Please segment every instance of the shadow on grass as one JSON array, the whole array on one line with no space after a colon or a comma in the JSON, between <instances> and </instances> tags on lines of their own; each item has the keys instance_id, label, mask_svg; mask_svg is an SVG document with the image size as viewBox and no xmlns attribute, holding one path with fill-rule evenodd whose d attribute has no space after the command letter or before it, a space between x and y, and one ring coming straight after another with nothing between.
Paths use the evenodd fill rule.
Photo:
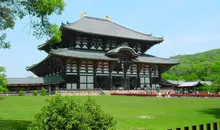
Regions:
<instances>
[{"instance_id":1,"label":"shadow on grass","mask_svg":"<svg viewBox=\"0 0 220 130\"><path fill-rule=\"evenodd\" d=\"M0 100L3 100L4 98L5 97L0 97Z\"/></svg>"},{"instance_id":2,"label":"shadow on grass","mask_svg":"<svg viewBox=\"0 0 220 130\"><path fill-rule=\"evenodd\" d=\"M27 130L28 126L30 125L31 121L16 120L0 120L0 130Z\"/></svg>"},{"instance_id":3,"label":"shadow on grass","mask_svg":"<svg viewBox=\"0 0 220 130\"><path fill-rule=\"evenodd\" d=\"M212 109L208 109L200 111L201 112L207 114L209 114L214 116L218 119L220 119L220 108L210 108Z\"/></svg>"}]
</instances>

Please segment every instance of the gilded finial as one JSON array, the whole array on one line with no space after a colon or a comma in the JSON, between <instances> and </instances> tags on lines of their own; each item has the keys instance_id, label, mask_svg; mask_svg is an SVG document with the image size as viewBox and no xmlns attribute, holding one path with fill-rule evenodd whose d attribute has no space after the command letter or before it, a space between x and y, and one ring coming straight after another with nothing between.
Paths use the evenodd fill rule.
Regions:
<instances>
[{"instance_id":1,"label":"gilded finial","mask_svg":"<svg viewBox=\"0 0 220 130\"><path fill-rule=\"evenodd\" d=\"M82 18L86 13L87 12L82 12L81 15Z\"/></svg>"},{"instance_id":2,"label":"gilded finial","mask_svg":"<svg viewBox=\"0 0 220 130\"><path fill-rule=\"evenodd\" d=\"M106 19L110 21L110 16L106 16Z\"/></svg>"}]
</instances>

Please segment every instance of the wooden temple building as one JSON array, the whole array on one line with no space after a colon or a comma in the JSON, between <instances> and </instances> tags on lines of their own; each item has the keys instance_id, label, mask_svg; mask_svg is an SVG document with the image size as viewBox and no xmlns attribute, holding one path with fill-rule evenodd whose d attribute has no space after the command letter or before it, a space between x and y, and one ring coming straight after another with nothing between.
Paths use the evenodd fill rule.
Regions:
<instances>
[{"instance_id":1,"label":"wooden temple building","mask_svg":"<svg viewBox=\"0 0 220 130\"><path fill-rule=\"evenodd\" d=\"M164 41L162 37L155 37L150 34L145 34L125 27L113 22L109 19L103 19L85 16L83 16L75 22L61 25L62 37L62 41L59 43L51 43L47 42L39 46L38 49L47 52L48 56L40 62L31 66L27 67L27 70L32 72L40 78L8 79L8 87L10 91L17 91L22 88L24 90L29 91L39 89L42 87L46 87L49 91L62 90L76 90L99 89L107 90L126 89L124 90L142 89L146 86L152 88L155 86L159 85L161 74L174 65L180 64L178 60L156 57L151 55L145 54L151 47Z\"/></svg>"}]
</instances>

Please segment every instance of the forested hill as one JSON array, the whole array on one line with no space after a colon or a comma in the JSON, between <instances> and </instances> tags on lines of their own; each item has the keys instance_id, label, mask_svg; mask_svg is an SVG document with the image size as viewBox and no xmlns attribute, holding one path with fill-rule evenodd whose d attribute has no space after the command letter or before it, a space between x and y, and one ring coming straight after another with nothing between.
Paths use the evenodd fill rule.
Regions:
<instances>
[{"instance_id":1,"label":"forested hill","mask_svg":"<svg viewBox=\"0 0 220 130\"><path fill-rule=\"evenodd\" d=\"M168 71L162 75L163 77L163 78L171 80L184 80L188 81L199 80L213 81L219 77L220 77L220 48L218 49L216 49L200 53L198 53L190 55L179 55L171 57L172 58L179 59L181 63L176 67L176 66L173 67Z\"/></svg>"}]
</instances>

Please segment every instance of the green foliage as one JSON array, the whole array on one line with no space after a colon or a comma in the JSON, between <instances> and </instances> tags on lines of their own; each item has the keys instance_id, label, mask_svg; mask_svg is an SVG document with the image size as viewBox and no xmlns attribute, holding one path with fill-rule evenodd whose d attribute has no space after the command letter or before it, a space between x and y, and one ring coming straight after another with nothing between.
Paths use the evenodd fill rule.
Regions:
<instances>
[{"instance_id":1,"label":"green foliage","mask_svg":"<svg viewBox=\"0 0 220 130\"><path fill-rule=\"evenodd\" d=\"M50 28L52 36L53 37L49 40L47 42L51 44L57 43L61 41L62 33L59 29L60 28L56 25L51 25Z\"/></svg>"},{"instance_id":2,"label":"green foliage","mask_svg":"<svg viewBox=\"0 0 220 130\"><path fill-rule=\"evenodd\" d=\"M24 96L25 94L23 90L20 90L19 92L19 96Z\"/></svg>"},{"instance_id":3,"label":"green foliage","mask_svg":"<svg viewBox=\"0 0 220 130\"><path fill-rule=\"evenodd\" d=\"M103 111L101 110L100 106L91 99L88 99L86 103L84 104L81 103L77 100L72 99L74 98L68 97L62 97L57 95L53 97L48 100L46 100L47 104L43 106L40 112L35 115L33 123L29 126L28 130L40 130L44 129L49 130L53 130L57 129L64 130L106 130L114 127L116 123L113 118L113 117L107 114Z\"/></svg>"},{"instance_id":4,"label":"green foliage","mask_svg":"<svg viewBox=\"0 0 220 130\"><path fill-rule=\"evenodd\" d=\"M61 41L61 32L58 27L50 22L49 17L53 14L60 15L64 9L65 5L65 4L64 0L0 0L0 49L7 49L11 46L9 42L5 41L6 37L6 33L2 32L8 29L13 29L15 25L16 18L22 19L25 16L30 16L30 22L29 24L33 31L33 35L37 38L41 38L46 37L53 43L57 43ZM0 88L3 88L4 84L1 82L4 82L4 77L1 77L2 70L1 72L1 67L0 66L0 84ZM0 89L1 92L4 89Z\"/></svg>"},{"instance_id":5,"label":"green foliage","mask_svg":"<svg viewBox=\"0 0 220 130\"><path fill-rule=\"evenodd\" d=\"M185 126L187 124L199 124L202 122L214 122L218 119L215 117L219 115L220 98L161 98L131 97L133 96L93 96L92 98L99 103L102 109L116 118L117 122L116 129L119 130L163 130L169 128L173 128ZM43 96L36 97L32 96L25 96L21 98L14 96L8 96L6 97L2 97L2 100L0 100L1 116L2 120L0 120L0 128L3 128L3 130L27 130L28 125L32 123L28 121L35 121L31 113L41 112L41 106L46 105L44 100L49 97ZM82 104L89 98L85 96L67 96L73 100L78 99Z\"/></svg>"},{"instance_id":6,"label":"green foliage","mask_svg":"<svg viewBox=\"0 0 220 130\"><path fill-rule=\"evenodd\" d=\"M217 77L215 81L214 81L212 85L213 87L213 88L212 92L217 93L219 93L220 91L220 76L218 77Z\"/></svg>"},{"instance_id":7,"label":"green foliage","mask_svg":"<svg viewBox=\"0 0 220 130\"><path fill-rule=\"evenodd\" d=\"M35 96L39 95L38 94L38 91L37 90L33 90L32 94Z\"/></svg>"},{"instance_id":8,"label":"green foliage","mask_svg":"<svg viewBox=\"0 0 220 130\"><path fill-rule=\"evenodd\" d=\"M163 78L171 80L176 80L178 76L179 81L180 80L184 80L188 81L197 80L215 81L216 79L220 77L220 60L219 62L220 56L220 49L214 49L216 50L211 50L206 52L194 54L192 55L180 55L172 57L171 58L179 59L181 63L180 64L180 65L172 67L172 68L162 75Z\"/></svg>"},{"instance_id":9,"label":"green foliage","mask_svg":"<svg viewBox=\"0 0 220 130\"><path fill-rule=\"evenodd\" d=\"M2 48L3 49L7 49L11 47L9 46L11 46L9 42L5 42L6 36L6 34L4 32L1 36L0 34L0 50Z\"/></svg>"},{"instance_id":10,"label":"green foliage","mask_svg":"<svg viewBox=\"0 0 220 130\"><path fill-rule=\"evenodd\" d=\"M5 42L6 34L2 32L7 29L13 29L15 25L16 18L22 19L25 16L30 16L30 21L29 25L33 30L33 35L37 37L37 38L48 37L53 39L54 41L59 42L59 38L57 37L61 36L57 34L58 30L58 29L54 31L53 25L54 24L50 23L49 16L54 15L52 14L60 15L64 9L65 5L65 4L64 0L0 0L0 33L0 48L9 48L10 44L7 42Z\"/></svg>"},{"instance_id":11,"label":"green foliage","mask_svg":"<svg viewBox=\"0 0 220 130\"><path fill-rule=\"evenodd\" d=\"M40 95L42 96L46 96L47 94L46 90L43 86L41 89Z\"/></svg>"},{"instance_id":12,"label":"green foliage","mask_svg":"<svg viewBox=\"0 0 220 130\"><path fill-rule=\"evenodd\" d=\"M6 77L5 72L5 71L4 67L1 67L0 65L0 92L4 92L8 90L7 89L6 86L7 82L5 78Z\"/></svg>"}]
</instances>

